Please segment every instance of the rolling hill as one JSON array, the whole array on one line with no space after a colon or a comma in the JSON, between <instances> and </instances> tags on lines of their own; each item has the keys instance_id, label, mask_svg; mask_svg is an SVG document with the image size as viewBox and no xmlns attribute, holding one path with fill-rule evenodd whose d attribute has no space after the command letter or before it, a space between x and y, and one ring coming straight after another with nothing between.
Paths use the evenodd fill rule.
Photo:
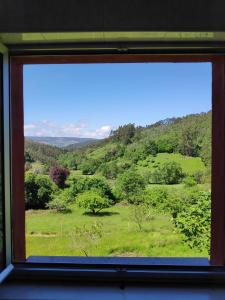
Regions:
<instances>
[{"instance_id":1,"label":"rolling hill","mask_svg":"<svg viewBox=\"0 0 225 300\"><path fill-rule=\"evenodd\" d=\"M96 139L90 138L69 137L42 137L32 136L28 136L24 138L27 140L31 140L31 141L43 144L45 144L58 147L63 148L71 147L73 149L82 147L97 141Z\"/></svg>"}]
</instances>

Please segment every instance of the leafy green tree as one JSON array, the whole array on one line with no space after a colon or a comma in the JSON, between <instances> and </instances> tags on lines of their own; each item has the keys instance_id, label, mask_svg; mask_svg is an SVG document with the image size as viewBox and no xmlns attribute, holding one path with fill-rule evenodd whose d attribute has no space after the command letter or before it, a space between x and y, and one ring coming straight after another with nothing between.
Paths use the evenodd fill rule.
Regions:
<instances>
[{"instance_id":1,"label":"leafy green tree","mask_svg":"<svg viewBox=\"0 0 225 300\"><path fill-rule=\"evenodd\" d=\"M93 189L98 191L103 196L113 200L114 198L110 187L108 183L105 179L104 177L96 176L91 176L89 177L74 177L70 178L69 185L70 185L69 192L70 190L71 199L73 199L80 193L91 190Z\"/></svg>"},{"instance_id":2,"label":"leafy green tree","mask_svg":"<svg viewBox=\"0 0 225 300\"><path fill-rule=\"evenodd\" d=\"M102 175L108 179L115 179L117 176L119 172L119 169L116 163L117 162L112 161L111 162L105 163L104 163L99 167L99 171L100 171Z\"/></svg>"},{"instance_id":3,"label":"leafy green tree","mask_svg":"<svg viewBox=\"0 0 225 300\"><path fill-rule=\"evenodd\" d=\"M74 170L77 170L78 165L81 161L80 160L80 156L75 152L70 152L60 155L58 160L60 165L66 168Z\"/></svg>"},{"instance_id":4,"label":"leafy green tree","mask_svg":"<svg viewBox=\"0 0 225 300\"><path fill-rule=\"evenodd\" d=\"M192 187L196 185L197 185L197 183L194 177L192 176L188 176L183 179L183 183L184 183L186 187Z\"/></svg>"},{"instance_id":5,"label":"leafy green tree","mask_svg":"<svg viewBox=\"0 0 225 300\"><path fill-rule=\"evenodd\" d=\"M34 160L29 152L25 150L25 155L24 156L25 162L31 163L35 161Z\"/></svg>"},{"instance_id":6,"label":"leafy green tree","mask_svg":"<svg viewBox=\"0 0 225 300\"><path fill-rule=\"evenodd\" d=\"M151 155L155 156L157 154L158 150L158 149L157 145L155 141L150 139L148 139L144 141L144 153L147 155Z\"/></svg>"},{"instance_id":7,"label":"leafy green tree","mask_svg":"<svg viewBox=\"0 0 225 300\"><path fill-rule=\"evenodd\" d=\"M179 149L181 153L181 154L189 156L198 156L200 148L199 144L198 143L198 134L199 136L198 130L196 125L193 125L191 122L191 124L182 129L181 135L179 139Z\"/></svg>"},{"instance_id":8,"label":"leafy green tree","mask_svg":"<svg viewBox=\"0 0 225 300\"><path fill-rule=\"evenodd\" d=\"M76 199L76 201L77 205L85 210L85 211L90 212L93 214L96 214L102 210L102 209L110 207L111 203L109 199L101 195L98 191L94 190L89 190L78 195Z\"/></svg>"},{"instance_id":9,"label":"leafy green tree","mask_svg":"<svg viewBox=\"0 0 225 300\"><path fill-rule=\"evenodd\" d=\"M120 142L125 145L132 143L132 140L135 134L135 125L130 123L122 126L119 126L117 130L111 132L111 136L116 140Z\"/></svg>"},{"instance_id":10,"label":"leafy green tree","mask_svg":"<svg viewBox=\"0 0 225 300\"><path fill-rule=\"evenodd\" d=\"M169 138L162 137L157 140L157 152L162 153L170 153L174 152L174 146L171 139Z\"/></svg>"},{"instance_id":11,"label":"leafy green tree","mask_svg":"<svg viewBox=\"0 0 225 300\"><path fill-rule=\"evenodd\" d=\"M29 172L26 172L25 177L25 199L26 209L41 209L45 208L47 203L52 199L52 194L54 190L54 187L51 181L47 175L37 175L33 173Z\"/></svg>"},{"instance_id":12,"label":"leafy green tree","mask_svg":"<svg viewBox=\"0 0 225 300\"><path fill-rule=\"evenodd\" d=\"M119 197L119 198L127 200L131 203L135 203L139 202L143 200L143 193L145 189L145 180L136 171L132 170L128 170L121 174L116 181L115 189L116 187L116 193Z\"/></svg>"},{"instance_id":13,"label":"leafy green tree","mask_svg":"<svg viewBox=\"0 0 225 300\"><path fill-rule=\"evenodd\" d=\"M183 178L183 174L182 169L179 163L173 162L166 162L160 167L160 171L162 179L166 184L175 184L179 183L182 178Z\"/></svg>"},{"instance_id":14,"label":"leafy green tree","mask_svg":"<svg viewBox=\"0 0 225 300\"><path fill-rule=\"evenodd\" d=\"M81 162L80 169L81 169L83 174L86 175L93 175L96 171L99 165L100 164L96 161L98 160L90 159L89 160L85 160L82 164Z\"/></svg>"},{"instance_id":15,"label":"leafy green tree","mask_svg":"<svg viewBox=\"0 0 225 300\"><path fill-rule=\"evenodd\" d=\"M181 233L184 234L184 239L192 249L194 247L200 249L198 250L210 249L210 236L211 204L211 196L210 192L202 190L196 190L195 188L194 193L189 193L189 197L192 197L189 201L190 205L184 205L182 211L179 212L174 220L176 226Z\"/></svg>"},{"instance_id":16,"label":"leafy green tree","mask_svg":"<svg viewBox=\"0 0 225 300\"><path fill-rule=\"evenodd\" d=\"M149 189L146 192L145 199L145 203L153 207L155 207L159 209L159 210L163 210L167 201L169 196L166 188L162 187L157 187Z\"/></svg>"}]
</instances>

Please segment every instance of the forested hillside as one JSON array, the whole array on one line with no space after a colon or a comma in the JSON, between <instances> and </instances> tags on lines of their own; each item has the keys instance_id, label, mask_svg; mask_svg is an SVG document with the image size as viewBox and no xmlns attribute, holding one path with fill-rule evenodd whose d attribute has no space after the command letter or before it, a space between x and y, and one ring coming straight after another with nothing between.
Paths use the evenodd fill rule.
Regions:
<instances>
[{"instance_id":1,"label":"forested hillside","mask_svg":"<svg viewBox=\"0 0 225 300\"><path fill-rule=\"evenodd\" d=\"M211 111L206 113L194 114L179 118L170 118L145 127L132 124L125 124L112 131L109 137L78 149L64 149L30 141L25 141L25 197L28 220L27 225L28 255L49 255L53 252L57 255L83 255L162 256L199 256L208 254L210 241L211 161ZM38 218L42 218L41 226ZM37 209L41 211L32 212Z\"/></svg>"},{"instance_id":2,"label":"forested hillside","mask_svg":"<svg viewBox=\"0 0 225 300\"><path fill-rule=\"evenodd\" d=\"M116 173L118 169L126 169L139 163L148 164L144 161L150 156L155 156L159 153L179 153L184 156L201 158L206 166L210 166L211 150L211 112L206 113L189 115L182 118L175 118L167 119L145 127L136 126L133 124L129 124L121 126L116 130L111 132L110 137L83 148L77 151L73 151L65 154L60 157L60 164L73 169L79 168L88 174L94 174L97 170L100 172L109 172Z\"/></svg>"},{"instance_id":3,"label":"forested hillside","mask_svg":"<svg viewBox=\"0 0 225 300\"><path fill-rule=\"evenodd\" d=\"M57 165L58 163L58 156L66 152L64 149L61 149L57 147L44 144L25 139L25 161L29 163L37 162L38 161L43 164L45 164L47 167Z\"/></svg>"}]
</instances>

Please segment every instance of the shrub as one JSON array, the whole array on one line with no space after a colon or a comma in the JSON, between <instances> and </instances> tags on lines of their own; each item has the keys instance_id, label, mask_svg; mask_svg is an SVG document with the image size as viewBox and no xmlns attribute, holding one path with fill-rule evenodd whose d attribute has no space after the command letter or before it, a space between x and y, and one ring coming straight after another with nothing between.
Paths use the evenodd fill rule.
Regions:
<instances>
[{"instance_id":1,"label":"shrub","mask_svg":"<svg viewBox=\"0 0 225 300\"><path fill-rule=\"evenodd\" d=\"M99 162L97 160L89 159L90 160L86 160L80 164L80 168L83 174L86 175L93 175L96 171L99 165Z\"/></svg>"},{"instance_id":2,"label":"shrub","mask_svg":"<svg viewBox=\"0 0 225 300\"><path fill-rule=\"evenodd\" d=\"M196 182L196 183L200 184L204 183L205 179L205 173L207 172L199 171L201 170L194 172L193 175L192 175Z\"/></svg>"},{"instance_id":3,"label":"shrub","mask_svg":"<svg viewBox=\"0 0 225 300\"><path fill-rule=\"evenodd\" d=\"M114 197L113 195L110 187L106 180L102 177L98 176L93 176L91 177L75 177L71 179L70 180L70 189L69 189L71 197L75 197L80 193L94 189L99 191L98 192L104 196L109 198L110 199L114 199Z\"/></svg>"},{"instance_id":4,"label":"shrub","mask_svg":"<svg viewBox=\"0 0 225 300\"><path fill-rule=\"evenodd\" d=\"M25 175L25 201L26 209L41 209L45 208L47 203L52 199L52 195L54 188L54 187L48 176L44 175L37 175L33 173L29 172L28 171Z\"/></svg>"},{"instance_id":5,"label":"shrub","mask_svg":"<svg viewBox=\"0 0 225 300\"><path fill-rule=\"evenodd\" d=\"M89 190L91 191L87 191L78 195L76 199L77 205L82 208L86 210L84 211L91 212L92 214L96 214L103 209L106 208L110 207L111 203L110 200L103 196L95 190Z\"/></svg>"},{"instance_id":6,"label":"shrub","mask_svg":"<svg viewBox=\"0 0 225 300\"><path fill-rule=\"evenodd\" d=\"M179 163L173 162L165 162L160 168L160 172L163 180L165 184L175 184L179 183L183 176L182 168L181 167Z\"/></svg>"},{"instance_id":7,"label":"shrub","mask_svg":"<svg viewBox=\"0 0 225 300\"><path fill-rule=\"evenodd\" d=\"M64 188L65 186L65 182L69 174L70 173L68 169L61 167L52 167L50 170L50 177L55 184L60 188Z\"/></svg>"},{"instance_id":8,"label":"shrub","mask_svg":"<svg viewBox=\"0 0 225 300\"><path fill-rule=\"evenodd\" d=\"M168 196L169 196L167 191L166 188L160 187L156 187L154 188L148 189L146 192L145 200L146 204L151 205L149 206L160 208L164 208L168 200Z\"/></svg>"},{"instance_id":9,"label":"shrub","mask_svg":"<svg viewBox=\"0 0 225 300\"><path fill-rule=\"evenodd\" d=\"M143 199L142 195L145 188L145 181L136 171L132 170L127 170L129 171L126 171L117 178L115 189L116 187L116 193L119 198L128 200L128 202L133 203L139 202L143 200ZM140 199L137 201L138 197Z\"/></svg>"},{"instance_id":10,"label":"shrub","mask_svg":"<svg viewBox=\"0 0 225 300\"><path fill-rule=\"evenodd\" d=\"M210 207L210 203L211 197L210 192L202 190L196 190L189 194L190 199L189 201L190 205L184 206L182 211L179 212L174 220L174 222L179 231L184 235L184 239L192 249L194 246L200 250L209 249L210 245L210 222L211 218L210 213L211 212Z\"/></svg>"},{"instance_id":11,"label":"shrub","mask_svg":"<svg viewBox=\"0 0 225 300\"><path fill-rule=\"evenodd\" d=\"M69 205L60 198L61 197L57 197L55 198L46 205L46 207L50 209L55 210L58 212L67 212L69 211L68 206Z\"/></svg>"},{"instance_id":12,"label":"shrub","mask_svg":"<svg viewBox=\"0 0 225 300\"><path fill-rule=\"evenodd\" d=\"M103 176L104 176L108 179L114 179L116 178L118 173L119 173L119 169L117 165L114 161L106 163L105 163L100 166L99 170Z\"/></svg>"},{"instance_id":13,"label":"shrub","mask_svg":"<svg viewBox=\"0 0 225 300\"><path fill-rule=\"evenodd\" d=\"M144 146L144 151L146 155L151 155L155 156L157 154L158 150L157 146L155 142L155 141L149 139L145 141Z\"/></svg>"},{"instance_id":14,"label":"shrub","mask_svg":"<svg viewBox=\"0 0 225 300\"><path fill-rule=\"evenodd\" d=\"M197 183L194 177L190 176L186 177L185 177L183 181L183 183L184 183L186 187L192 187L196 185L197 185Z\"/></svg>"},{"instance_id":15,"label":"shrub","mask_svg":"<svg viewBox=\"0 0 225 300\"><path fill-rule=\"evenodd\" d=\"M141 205L133 205L131 208L130 214L130 218L132 222L136 223L137 226L139 231L143 231L143 227L144 223L148 221L152 218L149 207L144 204L139 204Z\"/></svg>"}]
</instances>

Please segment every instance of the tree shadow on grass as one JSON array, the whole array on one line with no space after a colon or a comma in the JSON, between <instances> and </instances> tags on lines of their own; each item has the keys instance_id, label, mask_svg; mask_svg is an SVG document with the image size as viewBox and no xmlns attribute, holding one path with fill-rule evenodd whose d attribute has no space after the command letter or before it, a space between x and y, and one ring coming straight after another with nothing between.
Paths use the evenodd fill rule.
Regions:
<instances>
[{"instance_id":1,"label":"tree shadow on grass","mask_svg":"<svg viewBox=\"0 0 225 300\"><path fill-rule=\"evenodd\" d=\"M94 217L101 217L108 216L117 215L120 213L116 212L109 212L105 211L107 212L100 212L102 211L98 212L94 214L91 212L84 212L83 215Z\"/></svg>"}]
</instances>

